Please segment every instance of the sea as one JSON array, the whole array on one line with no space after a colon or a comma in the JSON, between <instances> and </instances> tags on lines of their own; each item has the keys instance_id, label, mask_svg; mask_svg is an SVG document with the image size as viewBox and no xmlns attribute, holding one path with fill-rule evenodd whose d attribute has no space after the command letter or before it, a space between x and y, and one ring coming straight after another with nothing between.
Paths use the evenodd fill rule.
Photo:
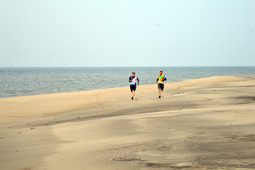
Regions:
<instances>
[{"instance_id":1,"label":"sea","mask_svg":"<svg viewBox=\"0 0 255 170\"><path fill-rule=\"evenodd\" d=\"M160 70L162 70L164 75L168 78L167 82L173 82L191 79L202 78L212 76L235 75L247 76L255 78L255 65L250 67L53 67L33 68L35 67L27 68L0 68L0 98L32 95L52 93L63 92L80 91L94 89L112 88L117 87L129 86L128 78L131 76L132 72L136 72L136 76L140 79L140 85L150 84L154 84L158 75Z\"/></svg>"}]
</instances>

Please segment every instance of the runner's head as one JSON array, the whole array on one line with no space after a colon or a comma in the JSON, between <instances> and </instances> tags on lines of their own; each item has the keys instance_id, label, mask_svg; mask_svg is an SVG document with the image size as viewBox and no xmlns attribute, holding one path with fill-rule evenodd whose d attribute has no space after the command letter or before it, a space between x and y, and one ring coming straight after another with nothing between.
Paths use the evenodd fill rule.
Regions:
<instances>
[{"instance_id":1,"label":"runner's head","mask_svg":"<svg viewBox=\"0 0 255 170\"><path fill-rule=\"evenodd\" d=\"M135 76L135 72L132 72L132 76Z\"/></svg>"},{"instance_id":2,"label":"runner's head","mask_svg":"<svg viewBox=\"0 0 255 170\"><path fill-rule=\"evenodd\" d=\"M159 75L160 73L160 77L163 73L163 71L160 71Z\"/></svg>"}]
</instances>

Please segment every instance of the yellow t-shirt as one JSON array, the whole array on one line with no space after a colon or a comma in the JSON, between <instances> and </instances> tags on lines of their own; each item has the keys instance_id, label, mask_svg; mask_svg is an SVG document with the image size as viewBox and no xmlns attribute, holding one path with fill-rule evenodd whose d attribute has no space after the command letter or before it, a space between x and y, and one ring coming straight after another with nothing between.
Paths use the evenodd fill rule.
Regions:
<instances>
[{"instance_id":1,"label":"yellow t-shirt","mask_svg":"<svg viewBox=\"0 0 255 170\"><path fill-rule=\"evenodd\" d=\"M159 74L158 79L158 85L159 83L164 84L164 79L167 78L163 75L160 76Z\"/></svg>"}]
</instances>

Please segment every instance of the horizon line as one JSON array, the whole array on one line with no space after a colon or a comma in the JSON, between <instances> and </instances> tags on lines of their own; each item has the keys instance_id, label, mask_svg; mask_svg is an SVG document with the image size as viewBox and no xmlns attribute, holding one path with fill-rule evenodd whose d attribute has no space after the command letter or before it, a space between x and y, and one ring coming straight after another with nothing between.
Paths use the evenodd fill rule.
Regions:
<instances>
[{"instance_id":1,"label":"horizon line","mask_svg":"<svg viewBox=\"0 0 255 170\"><path fill-rule=\"evenodd\" d=\"M86 68L84 67L93 68L97 68L101 67L102 68L123 67L255 67L255 65L252 66L252 65L247 66L243 65L230 65L226 66L228 65L223 66L225 65L217 66L203 66L199 65L197 66L0 66L0 68Z\"/></svg>"}]
</instances>

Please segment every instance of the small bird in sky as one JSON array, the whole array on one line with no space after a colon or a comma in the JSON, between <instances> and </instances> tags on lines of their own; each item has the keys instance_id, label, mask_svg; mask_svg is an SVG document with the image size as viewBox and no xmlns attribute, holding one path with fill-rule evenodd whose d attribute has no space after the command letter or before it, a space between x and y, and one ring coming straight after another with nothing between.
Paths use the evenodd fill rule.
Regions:
<instances>
[{"instance_id":1,"label":"small bird in sky","mask_svg":"<svg viewBox=\"0 0 255 170\"><path fill-rule=\"evenodd\" d=\"M159 26L161 25L157 24L155 25Z\"/></svg>"}]
</instances>

